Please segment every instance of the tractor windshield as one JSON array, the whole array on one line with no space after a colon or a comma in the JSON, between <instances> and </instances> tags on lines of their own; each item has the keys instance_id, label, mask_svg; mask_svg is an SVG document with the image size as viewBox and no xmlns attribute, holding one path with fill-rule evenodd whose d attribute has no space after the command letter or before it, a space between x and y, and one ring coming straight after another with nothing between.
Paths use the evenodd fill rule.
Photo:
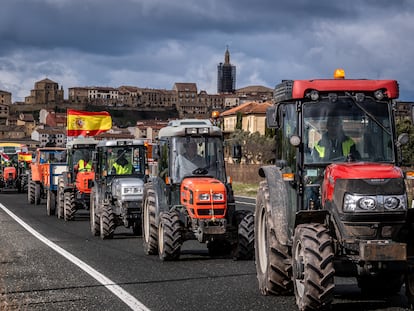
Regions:
<instances>
[{"instance_id":1,"label":"tractor windshield","mask_svg":"<svg viewBox=\"0 0 414 311\"><path fill-rule=\"evenodd\" d=\"M380 102L367 98L360 102L355 102L354 98L346 97L340 97L336 101L322 100L318 102L312 102L304 103L303 116L303 132L302 134L304 145L305 164L326 164L334 162L355 161L380 162L395 162L393 148L390 112L386 102Z\"/></svg>"},{"instance_id":2,"label":"tractor windshield","mask_svg":"<svg viewBox=\"0 0 414 311\"><path fill-rule=\"evenodd\" d=\"M218 137L175 137L172 141L172 153L171 157L173 165L172 173L172 180L176 183L180 183L185 176L210 176L225 182L224 161L222 143L221 139Z\"/></svg>"},{"instance_id":3,"label":"tractor windshield","mask_svg":"<svg viewBox=\"0 0 414 311\"><path fill-rule=\"evenodd\" d=\"M108 175L120 175L141 174L145 174L145 146L122 145L124 146L119 146L108 148L105 156L106 162L103 166L103 168L108 171Z\"/></svg>"}]
</instances>

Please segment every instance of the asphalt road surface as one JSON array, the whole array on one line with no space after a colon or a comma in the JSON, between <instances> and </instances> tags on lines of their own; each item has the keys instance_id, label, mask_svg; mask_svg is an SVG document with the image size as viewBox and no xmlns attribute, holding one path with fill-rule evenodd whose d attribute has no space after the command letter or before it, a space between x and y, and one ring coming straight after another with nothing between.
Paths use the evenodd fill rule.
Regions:
<instances>
[{"instance_id":1,"label":"asphalt road surface","mask_svg":"<svg viewBox=\"0 0 414 311\"><path fill-rule=\"evenodd\" d=\"M79 211L74 221L66 222L53 216L47 216L45 203L37 206L27 204L27 195L14 193L0 193L0 309L6 305L12 310L192 310L297 310L293 296L261 296L258 290L254 261L234 261L229 258L209 258L205 245L194 242L184 242L180 260L175 262L161 262L157 256L147 256L143 253L141 237L133 236L129 230L122 227L116 228L114 240L103 240L90 234L89 219L87 211ZM362 300L358 287L352 279L336 279L334 310L404 310L406 302L402 289L401 294L385 299ZM253 208L254 201L238 198L238 205Z\"/></svg>"}]
</instances>

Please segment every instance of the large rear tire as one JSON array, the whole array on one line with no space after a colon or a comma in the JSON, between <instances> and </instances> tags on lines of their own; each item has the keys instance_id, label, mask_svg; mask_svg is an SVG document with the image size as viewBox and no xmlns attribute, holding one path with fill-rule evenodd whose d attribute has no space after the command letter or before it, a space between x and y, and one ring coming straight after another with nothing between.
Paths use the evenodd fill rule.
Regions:
<instances>
[{"instance_id":1,"label":"large rear tire","mask_svg":"<svg viewBox=\"0 0 414 311\"><path fill-rule=\"evenodd\" d=\"M269 189L266 181L261 181L257 196L255 214L255 256L257 276L261 294L266 295L272 294L275 295L288 295L293 293L293 284L291 278L291 258L288 247L279 243L275 234L273 222L271 218L271 206L269 198Z\"/></svg>"},{"instance_id":2,"label":"large rear tire","mask_svg":"<svg viewBox=\"0 0 414 311\"><path fill-rule=\"evenodd\" d=\"M97 201L96 203L97 198L96 193L94 188L92 188L90 196L90 222L91 232L93 236L99 236L100 234L100 219L96 212L96 207Z\"/></svg>"},{"instance_id":3,"label":"large rear tire","mask_svg":"<svg viewBox=\"0 0 414 311\"><path fill-rule=\"evenodd\" d=\"M41 201L41 185L39 183L35 183L34 188L34 203L35 205L39 205Z\"/></svg>"},{"instance_id":4,"label":"large rear tire","mask_svg":"<svg viewBox=\"0 0 414 311\"><path fill-rule=\"evenodd\" d=\"M181 234L182 226L179 219L179 215L175 212L164 212L161 216L159 227L158 240L158 246L159 258L164 261L178 260L180 255L182 243L182 238Z\"/></svg>"},{"instance_id":5,"label":"large rear tire","mask_svg":"<svg viewBox=\"0 0 414 311\"><path fill-rule=\"evenodd\" d=\"M153 255L157 254L158 250L158 230L155 218L156 208L156 199L155 194L153 190L149 189L146 194L145 200L143 205L143 209L142 224L143 228L142 232L143 236L143 246L145 254L149 255Z\"/></svg>"},{"instance_id":6,"label":"large rear tire","mask_svg":"<svg viewBox=\"0 0 414 311\"><path fill-rule=\"evenodd\" d=\"M306 224L298 226L295 230L292 253L293 259L292 268L294 283L294 287L297 305L300 311L309 310L325 310L330 308L333 300L334 282L334 272L333 260L334 256L331 237L326 227L321 224Z\"/></svg>"},{"instance_id":7,"label":"large rear tire","mask_svg":"<svg viewBox=\"0 0 414 311\"><path fill-rule=\"evenodd\" d=\"M247 212L241 220L238 226L238 239L237 250L234 258L238 260L253 260L255 251L254 246L254 216L252 212Z\"/></svg>"},{"instance_id":8,"label":"large rear tire","mask_svg":"<svg viewBox=\"0 0 414 311\"><path fill-rule=\"evenodd\" d=\"M102 210L100 217L100 235L101 239L112 239L114 234L115 228L114 216L112 210L112 208L108 207L103 207Z\"/></svg>"},{"instance_id":9,"label":"large rear tire","mask_svg":"<svg viewBox=\"0 0 414 311\"><path fill-rule=\"evenodd\" d=\"M64 220L66 221L70 221L74 219L74 215L76 211L75 200L74 193L70 191L64 193Z\"/></svg>"},{"instance_id":10,"label":"large rear tire","mask_svg":"<svg viewBox=\"0 0 414 311\"><path fill-rule=\"evenodd\" d=\"M54 192L50 190L47 190L47 198L46 205L47 215L50 216L55 214L56 206L56 196Z\"/></svg>"}]
</instances>

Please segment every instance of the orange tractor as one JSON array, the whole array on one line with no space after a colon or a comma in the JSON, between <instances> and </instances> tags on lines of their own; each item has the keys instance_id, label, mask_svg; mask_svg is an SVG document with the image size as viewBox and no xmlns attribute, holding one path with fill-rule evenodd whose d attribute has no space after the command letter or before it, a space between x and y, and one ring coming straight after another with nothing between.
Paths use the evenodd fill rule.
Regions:
<instances>
[{"instance_id":1,"label":"orange tractor","mask_svg":"<svg viewBox=\"0 0 414 311\"><path fill-rule=\"evenodd\" d=\"M27 148L24 144L18 143L9 142L0 143L1 164L0 179L0 189L3 191L14 191L23 192L27 187L27 177L26 170L29 165L31 161L31 154L27 152Z\"/></svg>"},{"instance_id":2,"label":"orange tractor","mask_svg":"<svg viewBox=\"0 0 414 311\"><path fill-rule=\"evenodd\" d=\"M197 240L201 243L206 243L210 256L231 254L235 259L252 259L254 252L254 220L252 212L236 210L232 187L226 175L223 148L223 137L220 129L207 120L184 119L172 121L159 131L158 143L153 146L153 158L158 161L158 173L145 184L142 213L144 250L146 254L159 254L160 260L175 260L179 258L182 244L187 240Z\"/></svg>"},{"instance_id":3,"label":"orange tractor","mask_svg":"<svg viewBox=\"0 0 414 311\"><path fill-rule=\"evenodd\" d=\"M39 205L42 198L46 198L47 211L48 215L54 214L56 203L56 195L58 178L67 167L66 160L66 148L58 147L44 147L42 148L38 148L35 153L35 159L31 165L31 169L28 180L28 202L31 204Z\"/></svg>"},{"instance_id":4,"label":"orange tractor","mask_svg":"<svg viewBox=\"0 0 414 311\"><path fill-rule=\"evenodd\" d=\"M78 137L67 143L67 170L59 177L57 195L57 217L62 218L66 221L73 220L75 212L80 209L89 209L91 189L91 186L95 176L95 174L92 170L92 154L98 142L92 138L86 137Z\"/></svg>"}]
</instances>

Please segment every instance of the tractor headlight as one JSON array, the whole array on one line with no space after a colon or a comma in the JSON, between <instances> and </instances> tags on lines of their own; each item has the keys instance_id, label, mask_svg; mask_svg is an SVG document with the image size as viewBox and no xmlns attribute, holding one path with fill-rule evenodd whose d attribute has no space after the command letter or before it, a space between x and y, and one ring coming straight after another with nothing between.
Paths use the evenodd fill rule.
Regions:
<instances>
[{"instance_id":1,"label":"tractor headlight","mask_svg":"<svg viewBox=\"0 0 414 311\"><path fill-rule=\"evenodd\" d=\"M345 212L368 212L373 211L377 212L398 210L399 211L407 209L405 197L404 195L390 196L385 196L381 195L375 196L366 196L349 194L345 194L344 201L344 206L343 208Z\"/></svg>"},{"instance_id":2,"label":"tractor headlight","mask_svg":"<svg viewBox=\"0 0 414 311\"><path fill-rule=\"evenodd\" d=\"M214 193L213 196L213 201L223 201L224 199L224 194L222 193Z\"/></svg>"},{"instance_id":3,"label":"tractor headlight","mask_svg":"<svg viewBox=\"0 0 414 311\"><path fill-rule=\"evenodd\" d=\"M202 201L210 201L210 194L208 193L201 193L203 194L199 194L199 200Z\"/></svg>"},{"instance_id":4,"label":"tractor headlight","mask_svg":"<svg viewBox=\"0 0 414 311\"><path fill-rule=\"evenodd\" d=\"M362 197L364 198L360 198L357 202L358 207L359 207L364 210L374 210L376 207L377 203L375 199L376 198L370 197Z\"/></svg>"},{"instance_id":5,"label":"tractor headlight","mask_svg":"<svg viewBox=\"0 0 414 311\"><path fill-rule=\"evenodd\" d=\"M127 195L132 194L130 195L142 194L143 192L142 188L140 187L123 187L122 190L122 195Z\"/></svg>"},{"instance_id":6,"label":"tractor headlight","mask_svg":"<svg viewBox=\"0 0 414 311\"><path fill-rule=\"evenodd\" d=\"M384 201L384 208L387 210L397 210L395 209L403 210L407 209L404 196L389 196L391 197L386 197Z\"/></svg>"}]
</instances>

